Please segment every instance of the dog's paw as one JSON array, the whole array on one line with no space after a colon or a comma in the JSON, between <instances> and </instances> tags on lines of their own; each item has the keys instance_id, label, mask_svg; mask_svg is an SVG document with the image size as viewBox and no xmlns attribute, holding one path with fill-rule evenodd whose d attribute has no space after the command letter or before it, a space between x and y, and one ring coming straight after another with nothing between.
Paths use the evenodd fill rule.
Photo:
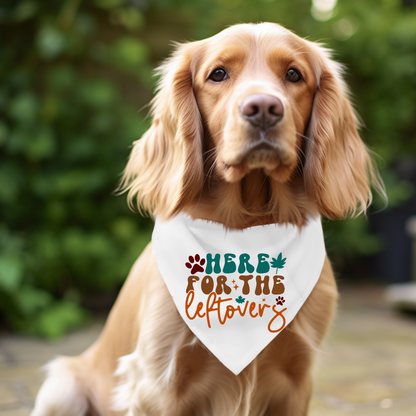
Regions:
<instances>
[{"instance_id":1,"label":"dog's paw","mask_svg":"<svg viewBox=\"0 0 416 416\"><path fill-rule=\"evenodd\" d=\"M282 305L282 307L284 302L285 304L285 301L284 297L278 296L276 299L276 305Z\"/></svg>"},{"instance_id":2,"label":"dog's paw","mask_svg":"<svg viewBox=\"0 0 416 416\"><path fill-rule=\"evenodd\" d=\"M198 272L204 272L204 268L202 267L205 263L205 258L200 258L199 254L196 254L195 257L191 256L188 257L189 262L186 262L185 265L188 269L191 269L191 274L194 274Z\"/></svg>"}]
</instances>

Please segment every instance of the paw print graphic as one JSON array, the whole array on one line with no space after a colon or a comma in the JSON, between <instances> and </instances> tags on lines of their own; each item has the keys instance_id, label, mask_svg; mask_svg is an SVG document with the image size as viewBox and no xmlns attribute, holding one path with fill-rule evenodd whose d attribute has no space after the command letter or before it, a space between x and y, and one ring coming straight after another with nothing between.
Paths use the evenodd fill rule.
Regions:
<instances>
[{"instance_id":1,"label":"paw print graphic","mask_svg":"<svg viewBox=\"0 0 416 416\"><path fill-rule=\"evenodd\" d=\"M278 296L276 299L276 304L278 305L282 305L282 307L284 302L285 304L285 300L284 297Z\"/></svg>"},{"instance_id":2,"label":"paw print graphic","mask_svg":"<svg viewBox=\"0 0 416 416\"><path fill-rule=\"evenodd\" d=\"M191 269L191 274L194 274L198 272L203 272L205 268L201 267L205 264L205 259L200 257L199 254L196 254L195 257L191 256L188 257L189 262L186 262L185 265L188 269Z\"/></svg>"}]
</instances>

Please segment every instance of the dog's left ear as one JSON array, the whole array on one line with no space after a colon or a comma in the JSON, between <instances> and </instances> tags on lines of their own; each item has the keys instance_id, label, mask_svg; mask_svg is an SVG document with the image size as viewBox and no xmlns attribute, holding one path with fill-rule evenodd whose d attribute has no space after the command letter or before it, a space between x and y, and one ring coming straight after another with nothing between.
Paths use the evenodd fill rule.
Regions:
<instances>
[{"instance_id":1,"label":"dog's left ear","mask_svg":"<svg viewBox=\"0 0 416 416\"><path fill-rule=\"evenodd\" d=\"M152 102L152 111L153 121L151 126L141 139L135 142L119 189L129 191L128 198L130 206L137 204L140 209L149 213L167 218L180 211L194 200L202 190L203 182L203 130L201 118L193 90L193 75L198 57L198 42L183 44L178 44L173 54L159 68L157 73L160 77L156 95Z\"/></svg>"},{"instance_id":2,"label":"dog's left ear","mask_svg":"<svg viewBox=\"0 0 416 416\"><path fill-rule=\"evenodd\" d=\"M314 100L314 104L307 134L309 138L306 148L306 159L304 171L304 178L307 192L312 201L316 203L322 214L331 219L341 219L350 215L354 216L366 211L372 200L371 185L384 196L384 188L376 168L365 145L360 138L358 131L359 122L348 97L348 90L341 76L342 70L341 65L329 59L329 55L326 49L313 45L318 61L314 63L317 77L317 88Z\"/></svg>"}]
</instances>

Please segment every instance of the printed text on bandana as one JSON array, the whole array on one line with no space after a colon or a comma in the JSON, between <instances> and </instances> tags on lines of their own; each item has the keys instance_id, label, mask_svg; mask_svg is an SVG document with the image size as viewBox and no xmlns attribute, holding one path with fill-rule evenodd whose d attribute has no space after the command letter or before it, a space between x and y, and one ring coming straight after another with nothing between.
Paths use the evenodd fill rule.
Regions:
<instances>
[{"instance_id":1,"label":"printed text on bandana","mask_svg":"<svg viewBox=\"0 0 416 416\"><path fill-rule=\"evenodd\" d=\"M259 253L255 259L246 253L237 254L227 253L222 256L217 253L208 253L204 258L198 254L190 255L184 263L184 287L186 294L184 307L187 318L191 320L200 319L205 320L207 327L211 328L211 319L217 319L221 325L225 325L236 316L242 316L254 319L261 317L269 310L273 312L267 326L268 331L272 333L278 333L286 326L286 319L283 313L288 309L283 307L285 301L284 294L285 290L284 276L278 272L285 267L286 261L281 252L275 258L266 253ZM200 294L196 302L196 292ZM250 300L246 297L250 294Z\"/></svg>"}]
</instances>

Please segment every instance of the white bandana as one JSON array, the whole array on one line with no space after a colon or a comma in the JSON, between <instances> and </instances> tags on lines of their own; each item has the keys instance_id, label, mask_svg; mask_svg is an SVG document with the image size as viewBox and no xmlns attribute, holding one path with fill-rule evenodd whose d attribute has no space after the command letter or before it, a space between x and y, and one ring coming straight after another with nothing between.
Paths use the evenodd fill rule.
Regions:
<instances>
[{"instance_id":1,"label":"white bandana","mask_svg":"<svg viewBox=\"0 0 416 416\"><path fill-rule=\"evenodd\" d=\"M228 368L237 375L293 320L319 279L325 258L325 249L320 217L312 219L301 229L292 225L268 225L228 231L221 224L199 220L192 220L190 216L180 215L164 222L157 218L152 238L154 252L159 269L181 316L191 330L208 349Z\"/></svg>"}]
</instances>

